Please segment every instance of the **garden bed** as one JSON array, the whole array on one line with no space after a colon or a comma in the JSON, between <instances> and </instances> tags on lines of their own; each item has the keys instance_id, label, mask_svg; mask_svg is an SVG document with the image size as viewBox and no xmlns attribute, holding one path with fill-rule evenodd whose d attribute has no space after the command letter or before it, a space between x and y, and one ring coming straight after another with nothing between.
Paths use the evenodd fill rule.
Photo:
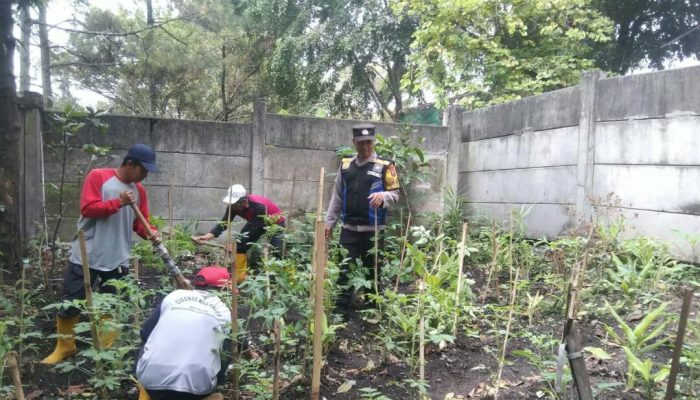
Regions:
<instances>
[{"instance_id":1,"label":"garden bed","mask_svg":"<svg viewBox=\"0 0 700 400\"><path fill-rule=\"evenodd\" d=\"M345 324L338 315L331 315L324 334L324 364L321 392L326 399L430 399L494 398L499 368L503 368L497 396L504 399L566 398L555 392L556 355L564 327L567 289L573 267L579 268L588 254L577 316L586 365L596 399L632 399L657 398L664 393L680 307L680 287L698 287L698 268L672 260L664 246L645 238L621 239L620 230L597 226L589 238L575 235L554 241L525 240L517 230L476 223L470 229L464 264L465 279L460 304L455 301L461 226L461 218L452 223L442 218L442 222L409 230L408 246L404 246L404 228L392 226L380 258L384 289L377 308L358 309ZM53 312L59 299L46 291L42 273L26 275L24 288L5 287L2 292L3 351L23 347L22 375L25 394L38 399L97 398L126 399L138 397L130 380L140 324L154 306L172 287L159 270L159 263L144 244L135 247L135 254L141 255L140 282L130 279L118 288L126 296L96 296L97 308L114 312L123 335L99 366L89 344L87 322L80 323L81 352L56 368L37 364L53 348ZM298 221L283 260L267 260L241 287L241 328L250 337L260 358L241 361L241 399L271 399L273 345L271 330L274 319L282 321L282 399L300 399L309 397L311 368L309 318L312 314L309 299L312 224ZM700 394L700 319L693 304L675 398L697 398ZM190 272L204 265L224 261L217 249L196 249L187 239L190 233L180 229L177 236L167 243L180 265ZM332 241L329 251L326 309L334 300L334 280L344 252ZM425 380L420 380L419 333L420 314L425 318ZM361 291L371 292L374 284L355 272L349 282ZM629 353L651 365L648 376L631 365ZM12 391L8 371L1 382L4 397ZM632 339L624 331L624 326L637 327L648 322ZM567 365L562 375L568 393L572 376ZM506 335L508 340L504 360L500 360ZM425 282L425 291L419 292L417 281ZM220 389L229 396L230 384Z\"/></svg>"}]
</instances>

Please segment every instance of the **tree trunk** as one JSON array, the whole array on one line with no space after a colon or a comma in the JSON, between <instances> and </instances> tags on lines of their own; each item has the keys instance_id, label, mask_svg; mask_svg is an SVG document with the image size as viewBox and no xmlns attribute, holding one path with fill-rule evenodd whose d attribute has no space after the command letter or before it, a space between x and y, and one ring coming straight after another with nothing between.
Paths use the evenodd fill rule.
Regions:
<instances>
[{"instance_id":1,"label":"tree trunk","mask_svg":"<svg viewBox=\"0 0 700 400\"><path fill-rule=\"evenodd\" d=\"M31 26L30 7L26 3L21 6L20 17L21 33L20 60L20 94L30 90L30 68Z\"/></svg>"},{"instance_id":2,"label":"tree trunk","mask_svg":"<svg viewBox=\"0 0 700 400\"><path fill-rule=\"evenodd\" d=\"M149 65L146 71L149 76L149 99L151 116L157 116L157 93L156 78L155 73L151 69ZM147 14L147 26L150 27L147 39L147 47L149 52L153 41L153 33L154 20L153 13L152 0L146 0Z\"/></svg>"},{"instance_id":3,"label":"tree trunk","mask_svg":"<svg viewBox=\"0 0 700 400\"><path fill-rule=\"evenodd\" d=\"M220 84L220 89L222 105L222 109L223 121L228 121L228 107L226 95L226 77L227 73L226 62L226 45L222 43L222 68Z\"/></svg>"},{"instance_id":4,"label":"tree trunk","mask_svg":"<svg viewBox=\"0 0 700 400\"><path fill-rule=\"evenodd\" d=\"M45 108L51 107L53 94L52 93L51 73L50 64L50 44L46 24L46 6L45 2L41 2L38 4L39 12L39 32L41 55L41 65L42 87Z\"/></svg>"},{"instance_id":5,"label":"tree trunk","mask_svg":"<svg viewBox=\"0 0 700 400\"><path fill-rule=\"evenodd\" d=\"M21 247L18 223L19 219L18 207L16 203L19 193L18 147L20 134L19 117L17 106L15 79L13 70L14 64L13 60L15 48L15 41L13 35L13 24L12 8L13 0L0 0L0 158L3 162L0 162L0 248L1 268L14 268L21 253Z\"/></svg>"}]
</instances>

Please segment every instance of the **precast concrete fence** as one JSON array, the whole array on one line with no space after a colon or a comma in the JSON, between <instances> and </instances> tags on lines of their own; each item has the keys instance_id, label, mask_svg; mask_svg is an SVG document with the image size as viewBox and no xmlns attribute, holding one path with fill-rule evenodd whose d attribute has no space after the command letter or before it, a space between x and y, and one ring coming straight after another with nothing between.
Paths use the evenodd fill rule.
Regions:
<instances>
[{"instance_id":1,"label":"precast concrete fence","mask_svg":"<svg viewBox=\"0 0 700 400\"><path fill-rule=\"evenodd\" d=\"M611 78L598 71L584 72L581 85L474 111L451 105L445 113L445 126L408 125L414 138L425 137L424 148L432 173L430 179L413 189L420 194L413 203L415 211L441 211L443 188L448 187L465 196L475 211L508 222L511 209L527 209L523 222L529 237L557 237L594 219L609 221L618 217L626 218L626 235L641 234L672 242L672 250L681 259L697 261L700 251L682 236L700 233L700 66L674 70ZM231 182L244 184L251 192L272 198L285 210L315 210L320 167L326 169L326 205L339 164L336 148L351 145L351 126L364 121L316 118L268 113L264 103L255 103L252 123L179 120L113 115L102 118L110 127L105 135L88 128L70 140L66 159L55 145L60 139L50 132L47 116L34 96L26 95L22 103L23 137L21 141L22 170L20 192L22 233L24 240L40 232L45 218L51 227L60 211L56 188L65 176L63 195L64 210L60 239L67 240L75 233L81 178L90 166L118 166L131 143L147 143L155 149L163 173L150 175L146 182L153 215L169 216L168 198L172 198L174 223L195 222L195 231L206 232L225 210L221 200ZM80 150L84 142L111 147L110 156L92 160ZM388 137L408 128L400 124L376 122L378 132Z\"/></svg>"}]
</instances>

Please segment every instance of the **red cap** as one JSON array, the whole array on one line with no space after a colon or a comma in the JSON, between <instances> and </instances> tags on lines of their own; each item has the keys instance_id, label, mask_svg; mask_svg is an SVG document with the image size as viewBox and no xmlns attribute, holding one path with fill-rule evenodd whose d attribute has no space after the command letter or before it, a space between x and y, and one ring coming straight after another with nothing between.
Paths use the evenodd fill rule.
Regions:
<instances>
[{"instance_id":1,"label":"red cap","mask_svg":"<svg viewBox=\"0 0 700 400\"><path fill-rule=\"evenodd\" d=\"M221 288L225 287L230 279L230 275L227 269L219 266L208 266L201 269L192 279L193 284L197 286L211 286Z\"/></svg>"}]
</instances>

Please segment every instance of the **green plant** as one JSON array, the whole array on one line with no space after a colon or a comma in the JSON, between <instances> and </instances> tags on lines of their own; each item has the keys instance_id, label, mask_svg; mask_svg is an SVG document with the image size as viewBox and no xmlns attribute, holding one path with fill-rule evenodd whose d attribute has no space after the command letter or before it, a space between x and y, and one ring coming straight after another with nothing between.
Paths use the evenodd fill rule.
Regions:
<instances>
[{"instance_id":1,"label":"green plant","mask_svg":"<svg viewBox=\"0 0 700 400\"><path fill-rule=\"evenodd\" d=\"M74 105L69 105L62 110L62 112L51 113L53 140L48 141L48 147L54 154L55 158L59 160L61 170L58 185L51 183L47 184L47 192L57 196L58 211L54 228L50 247L54 253L54 263L56 258L56 242L62 219L71 202L64 202L66 180L74 180L78 182L78 188L82 179L100 157L105 157L109 151L109 147L90 144L83 144L82 149L83 153L90 156L88 164L78 163L78 174L74 177L66 176L67 165L77 163L68 153L71 140L84 128L94 129L104 135L109 127L99 119L104 115L104 110L95 110L89 107L85 109Z\"/></svg>"},{"instance_id":2,"label":"green plant","mask_svg":"<svg viewBox=\"0 0 700 400\"><path fill-rule=\"evenodd\" d=\"M96 347L93 339L85 334L91 331L90 323L86 321L78 323L75 328L76 340L86 343L86 347L81 348L76 356L56 365L56 369L61 372L79 371L89 377L87 381L95 391L99 393L101 398L109 398L111 392L120 388L129 381L134 368L133 351L140 342L139 333L140 324L145 318L145 307L154 295L171 290L173 286L166 286L160 289L148 290L141 290L133 278L128 277L115 280L106 283L115 287L117 294L92 293L93 309L88 311L85 300L77 300L55 303L44 308L48 311L64 307L77 307L84 316L91 317L98 322L100 335L107 331L119 332L110 348Z\"/></svg>"},{"instance_id":3,"label":"green plant","mask_svg":"<svg viewBox=\"0 0 700 400\"><path fill-rule=\"evenodd\" d=\"M557 354L556 350L559 345L560 341L557 339L547 335L542 335L530 332L525 332L523 336L530 341L528 348L513 350L512 354L523 357L534 367L542 377L546 385L542 389L550 399L559 399L560 397L555 387L556 375L556 360L552 355ZM571 380L568 363L565 363L562 378L562 387L566 388Z\"/></svg>"},{"instance_id":4,"label":"green plant","mask_svg":"<svg viewBox=\"0 0 700 400\"><path fill-rule=\"evenodd\" d=\"M661 367L656 373L652 373L652 367L651 360L646 359L643 361L639 360L646 354L668 343L667 337L659 338L665 331L668 321L661 320L668 303L664 303L653 309L633 328L624 321L610 304L606 303L606 307L624 334L619 336L611 326L605 326L606 331L614 341L624 349L627 359L628 368L627 377L627 389L635 387L635 381L638 375L644 380L645 389L648 395L656 383L656 379L664 379L663 371L665 367Z\"/></svg>"},{"instance_id":5,"label":"green plant","mask_svg":"<svg viewBox=\"0 0 700 400\"><path fill-rule=\"evenodd\" d=\"M544 296L542 296L539 291L533 296L527 291L526 294L528 300L526 309L525 314L528 319L528 326L532 327L532 321L535 314L539 305L544 298Z\"/></svg>"},{"instance_id":6,"label":"green plant","mask_svg":"<svg viewBox=\"0 0 700 400\"><path fill-rule=\"evenodd\" d=\"M358 392L360 392L360 398L368 400L390 400L392 399L384 395L378 390L374 388L367 387L358 389Z\"/></svg>"},{"instance_id":7,"label":"green plant","mask_svg":"<svg viewBox=\"0 0 700 400\"><path fill-rule=\"evenodd\" d=\"M686 334L681 360L682 365L680 374L684 375L685 379L679 379L678 386L678 392L690 398L698 398L700 395L700 317L696 316L688 321L688 330Z\"/></svg>"},{"instance_id":8,"label":"green plant","mask_svg":"<svg viewBox=\"0 0 700 400\"><path fill-rule=\"evenodd\" d=\"M654 393L657 385L667 378L670 372L670 368L667 366L660 367L656 372L652 372L653 364L651 359L640 360L628 347L623 347L626 357L628 365L628 388L634 385L633 376L639 376L642 380L644 384L644 389L647 399L655 399Z\"/></svg>"}]
</instances>

